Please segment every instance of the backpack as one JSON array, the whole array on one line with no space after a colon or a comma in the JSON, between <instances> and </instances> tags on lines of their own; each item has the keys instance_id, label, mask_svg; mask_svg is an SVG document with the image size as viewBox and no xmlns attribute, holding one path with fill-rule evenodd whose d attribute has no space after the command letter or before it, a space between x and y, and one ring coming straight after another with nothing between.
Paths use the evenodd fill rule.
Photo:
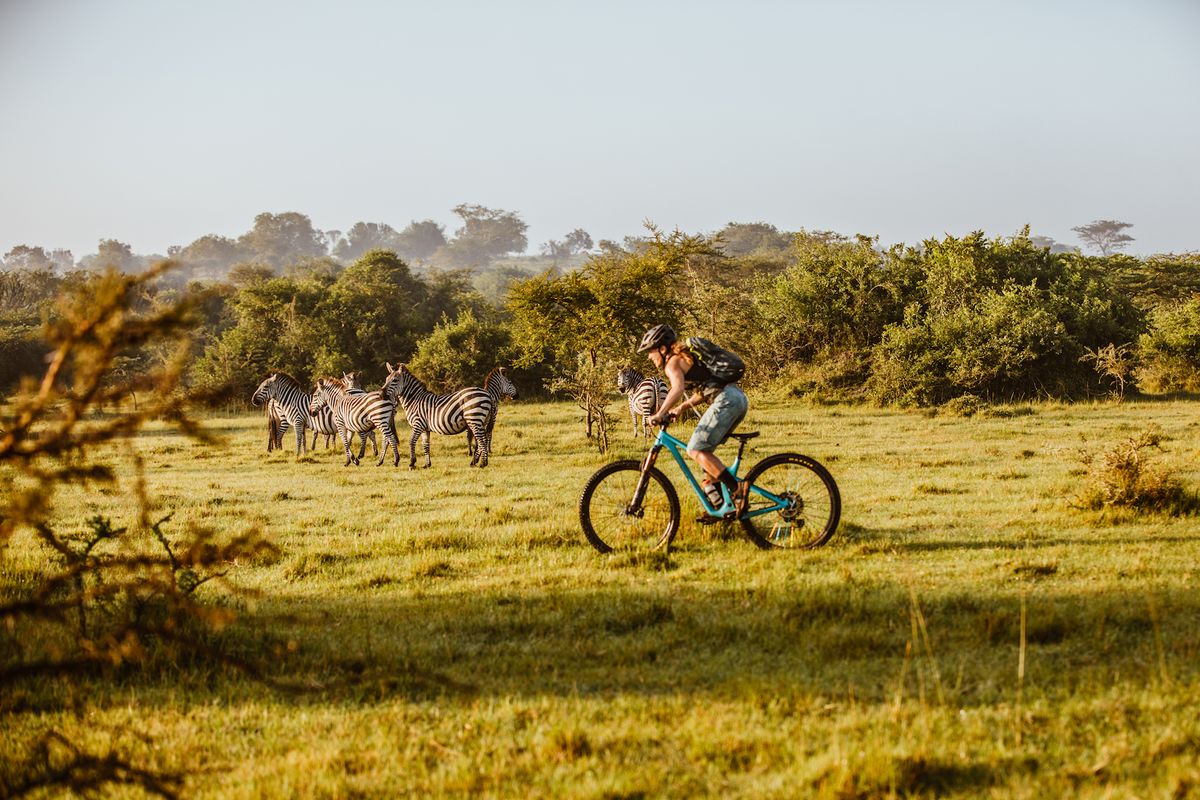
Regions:
<instances>
[{"instance_id":1,"label":"backpack","mask_svg":"<svg viewBox=\"0 0 1200 800\"><path fill-rule=\"evenodd\" d=\"M723 384L735 383L741 379L745 371L745 363L738 355L706 339L699 337L687 337L685 344L695 360L705 366L715 379Z\"/></svg>"}]
</instances>

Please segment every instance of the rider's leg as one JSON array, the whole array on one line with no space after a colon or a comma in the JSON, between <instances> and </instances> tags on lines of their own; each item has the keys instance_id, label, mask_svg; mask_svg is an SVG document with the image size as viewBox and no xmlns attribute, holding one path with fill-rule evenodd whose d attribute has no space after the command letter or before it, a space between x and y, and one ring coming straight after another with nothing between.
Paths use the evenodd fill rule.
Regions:
<instances>
[{"instance_id":1,"label":"rider's leg","mask_svg":"<svg viewBox=\"0 0 1200 800\"><path fill-rule=\"evenodd\" d=\"M713 451L744 418L748 405L745 395L736 385L730 384L714 397L710 405L701 418L688 444L688 455L699 464L709 477L724 484L733 494L739 483Z\"/></svg>"}]
</instances>

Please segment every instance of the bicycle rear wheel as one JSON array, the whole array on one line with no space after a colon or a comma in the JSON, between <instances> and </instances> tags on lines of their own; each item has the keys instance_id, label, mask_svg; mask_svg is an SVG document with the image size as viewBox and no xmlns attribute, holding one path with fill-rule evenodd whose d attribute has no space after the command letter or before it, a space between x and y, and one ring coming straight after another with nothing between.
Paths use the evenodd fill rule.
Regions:
<instances>
[{"instance_id":1,"label":"bicycle rear wheel","mask_svg":"<svg viewBox=\"0 0 1200 800\"><path fill-rule=\"evenodd\" d=\"M738 519L749 539L761 548L811 549L825 544L834 534L840 519L841 503L838 487L829 472L817 460L795 453L784 453L767 457L754 466L745 478L751 485L747 512Z\"/></svg>"},{"instance_id":2,"label":"bicycle rear wheel","mask_svg":"<svg viewBox=\"0 0 1200 800\"><path fill-rule=\"evenodd\" d=\"M608 553L615 549L626 549L667 547L677 532L680 520L679 500L674 488L662 472L653 467L649 469L642 498L636 508L632 507L641 474L641 463L632 459L609 463L596 472L586 484L579 502L579 515L584 534L591 545L601 553Z\"/></svg>"}]
</instances>

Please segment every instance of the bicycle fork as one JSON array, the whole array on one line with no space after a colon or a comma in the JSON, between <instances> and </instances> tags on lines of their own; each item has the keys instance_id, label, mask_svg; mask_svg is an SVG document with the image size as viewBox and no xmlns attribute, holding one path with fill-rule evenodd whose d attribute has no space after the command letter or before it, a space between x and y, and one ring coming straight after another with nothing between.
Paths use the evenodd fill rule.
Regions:
<instances>
[{"instance_id":1,"label":"bicycle fork","mask_svg":"<svg viewBox=\"0 0 1200 800\"><path fill-rule=\"evenodd\" d=\"M658 455L662 448L661 444L655 443L647 453L643 461L633 496L625 511L627 515L636 516L641 516L641 505L645 495L649 479L649 471L654 465Z\"/></svg>"}]
</instances>

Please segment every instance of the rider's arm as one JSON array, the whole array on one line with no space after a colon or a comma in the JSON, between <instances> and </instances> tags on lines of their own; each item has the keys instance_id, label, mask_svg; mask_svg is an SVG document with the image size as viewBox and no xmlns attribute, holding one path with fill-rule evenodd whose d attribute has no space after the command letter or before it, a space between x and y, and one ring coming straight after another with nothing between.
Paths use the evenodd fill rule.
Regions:
<instances>
[{"instance_id":1,"label":"rider's arm","mask_svg":"<svg viewBox=\"0 0 1200 800\"><path fill-rule=\"evenodd\" d=\"M684 411L700 404L704 399L703 392L695 391L692 396L683 402L672 411L677 417Z\"/></svg>"},{"instance_id":2,"label":"rider's arm","mask_svg":"<svg viewBox=\"0 0 1200 800\"><path fill-rule=\"evenodd\" d=\"M650 419L653 424L661 423L674 405L685 394L685 383L684 379L685 369L681 358L673 357L666 362L663 370L670 383L669 391L659 406L656 414Z\"/></svg>"}]
</instances>

